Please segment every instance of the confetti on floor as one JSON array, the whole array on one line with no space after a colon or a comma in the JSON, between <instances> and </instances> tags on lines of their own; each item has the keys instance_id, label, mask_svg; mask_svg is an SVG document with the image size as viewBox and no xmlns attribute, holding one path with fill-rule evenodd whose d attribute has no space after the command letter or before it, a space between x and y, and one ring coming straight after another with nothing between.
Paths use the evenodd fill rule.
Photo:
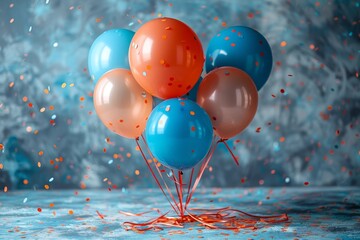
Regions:
<instances>
[{"instance_id":1,"label":"confetti on floor","mask_svg":"<svg viewBox=\"0 0 360 240\"><path fill-rule=\"evenodd\" d=\"M158 189L131 189L125 192L116 190L109 192L105 190L80 190L75 195L73 190L51 191L24 191L3 193L0 197L0 220L2 224L0 231L0 238L18 239L24 237L28 239L77 239L81 238L94 239L107 238L130 239L188 239L201 237L205 239L345 239L357 239L360 233L358 226L360 219L360 188L316 188L308 187L306 188L256 188L200 189L195 195L196 202L190 204L190 208L219 208L228 206L254 214L265 215L280 213L287 213L290 218L290 222L273 225L266 225L259 223L257 230L240 230L239 232L226 230L211 230L197 224L186 224L184 228L166 228L161 231L148 231L142 234L124 230L122 223L126 221L140 222L159 217L159 213L165 213L171 209L166 200ZM140 216L128 214L124 215L120 212L139 213L150 211ZM259 200L262 204L258 205ZM169 216L174 213L170 212Z\"/></svg>"}]
</instances>

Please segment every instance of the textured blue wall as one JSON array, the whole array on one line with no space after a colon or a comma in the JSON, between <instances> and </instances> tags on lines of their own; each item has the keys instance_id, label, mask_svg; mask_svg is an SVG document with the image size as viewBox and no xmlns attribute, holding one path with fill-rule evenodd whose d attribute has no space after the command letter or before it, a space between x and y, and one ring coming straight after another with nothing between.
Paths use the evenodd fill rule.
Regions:
<instances>
[{"instance_id":1,"label":"textured blue wall","mask_svg":"<svg viewBox=\"0 0 360 240\"><path fill-rule=\"evenodd\" d=\"M94 86L87 71L87 54L93 40L105 30L113 28L127 28L135 31L145 22L155 17L166 16L180 19L192 27L200 37L205 50L211 37L226 26L243 25L252 27L264 34L272 47L274 59L273 71L267 84L259 93L260 99L258 112L253 122L245 131L229 142L240 159L240 167L236 168L224 145L218 148L201 182L204 186L282 186L303 185L305 181L312 185L360 185L360 153L359 134L360 96L359 91L360 17L360 1L292 1L288 0L272 1L233 1L227 0L187 1L117 1L113 0L95 1L67 1L53 0L13 1L1 0L0 5L0 142L0 191L6 186L14 188L42 188L47 183L51 189L77 187L107 187L114 184L118 187L153 187L153 182L133 142L115 135L103 126L94 111L91 96Z\"/></svg>"}]
</instances>

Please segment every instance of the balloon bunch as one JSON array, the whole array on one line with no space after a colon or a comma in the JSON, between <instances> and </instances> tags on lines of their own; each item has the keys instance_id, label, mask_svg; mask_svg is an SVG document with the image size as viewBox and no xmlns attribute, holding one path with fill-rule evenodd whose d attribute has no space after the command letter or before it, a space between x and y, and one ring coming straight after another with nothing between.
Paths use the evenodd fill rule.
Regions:
<instances>
[{"instance_id":1,"label":"balloon bunch","mask_svg":"<svg viewBox=\"0 0 360 240\"><path fill-rule=\"evenodd\" d=\"M205 57L202 46L197 35L189 26L178 20L170 18L156 18L142 25L136 33L123 29L117 29L104 32L94 41L89 53L89 71L94 81L97 81L93 97L96 111L105 126L115 133L128 138L134 138L149 169L156 182L177 214L184 217L184 212L218 143L223 142L238 165L238 161L226 143L227 139L231 138L243 131L250 123L255 115L258 103L258 92L268 79L272 66L272 56L269 44L261 34L251 28L239 26L231 27L220 32L210 41ZM173 172L166 178L173 178L178 196L178 203L170 191L162 174L167 171ZM191 169L189 182L183 183L183 172L187 169ZM149 162L140 143L140 139L144 143L152 160ZM203 160L198 173L194 175L194 167ZM186 201L183 201L183 188L188 188ZM207 74L201 78L205 60ZM153 96L159 103L153 108Z\"/></svg>"}]
</instances>

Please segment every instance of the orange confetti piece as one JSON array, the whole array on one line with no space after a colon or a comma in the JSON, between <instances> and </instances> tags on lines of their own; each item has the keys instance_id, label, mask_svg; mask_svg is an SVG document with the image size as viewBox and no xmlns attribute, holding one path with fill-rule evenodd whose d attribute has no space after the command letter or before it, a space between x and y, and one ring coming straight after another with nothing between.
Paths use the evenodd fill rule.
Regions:
<instances>
[{"instance_id":1,"label":"orange confetti piece","mask_svg":"<svg viewBox=\"0 0 360 240\"><path fill-rule=\"evenodd\" d=\"M280 44L281 47L285 47L287 44L287 42L286 41L282 41Z\"/></svg>"},{"instance_id":2,"label":"orange confetti piece","mask_svg":"<svg viewBox=\"0 0 360 240\"><path fill-rule=\"evenodd\" d=\"M54 203L50 203L49 206L50 208L51 206L51 208L55 206L55 204Z\"/></svg>"},{"instance_id":3,"label":"orange confetti piece","mask_svg":"<svg viewBox=\"0 0 360 240\"><path fill-rule=\"evenodd\" d=\"M70 210L68 211L69 215L73 215L74 213L74 211L72 210Z\"/></svg>"},{"instance_id":4,"label":"orange confetti piece","mask_svg":"<svg viewBox=\"0 0 360 240\"><path fill-rule=\"evenodd\" d=\"M24 185L26 185L30 182L26 179L24 179L23 182Z\"/></svg>"},{"instance_id":5,"label":"orange confetti piece","mask_svg":"<svg viewBox=\"0 0 360 240\"><path fill-rule=\"evenodd\" d=\"M96 212L101 219L104 219L104 216L98 211L96 211Z\"/></svg>"}]
</instances>

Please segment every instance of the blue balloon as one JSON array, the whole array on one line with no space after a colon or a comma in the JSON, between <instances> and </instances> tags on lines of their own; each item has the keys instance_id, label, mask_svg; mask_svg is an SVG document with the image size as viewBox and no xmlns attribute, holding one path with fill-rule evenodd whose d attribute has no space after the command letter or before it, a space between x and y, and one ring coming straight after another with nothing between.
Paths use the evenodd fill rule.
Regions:
<instances>
[{"instance_id":1,"label":"blue balloon","mask_svg":"<svg viewBox=\"0 0 360 240\"><path fill-rule=\"evenodd\" d=\"M216 68L226 66L230 66L238 68L246 72L253 80L258 90L260 90L267 80L271 72L273 59L272 58L272 54L270 46L264 36L252 28L241 26L235 26L223 30L214 37L211 40L207 49L206 58L206 71L207 73Z\"/></svg>"},{"instance_id":2,"label":"blue balloon","mask_svg":"<svg viewBox=\"0 0 360 240\"><path fill-rule=\"evenodd\" d=\"M89 72L93 80L97 82L100 77L105 73L110 70L117 68L130 69L129 65L128 56L128 52L130 45L130 43L135 33L132 31L124 29L114 29L106 31L96 38L91 47L89 52L88 59L88 66Z\"/></svg>"},{"instance_id":3,"label":"blue balloon","mask_svg":"<svg viewBox=\"0 0 360 240\"><path fill-rule=\"evenodd\" d=\"M212 142L213 132L211 121L206 112L198 105L194 102L190 100L179 98L173 98L162 102L154 108L148 119L146 127L145 134L149 148L158 161L162 164L170 168L178 170L182 170L194 167L198 163L205 157L209 150Z\"/></svg>"},{"instance_id":4,"label":"blue balloon","mask_svg":"<svg viewBox=\"0 0 360 240\"><path fill-rule=\"evenodd\" d=\"M195 102L196 102L198 89L200 85L201 81L202 83L203 78L200 76L199 80L197 82L194 86L188 93L183 96L183 98L186 98Z\"/></svg>"}]
</instances>

